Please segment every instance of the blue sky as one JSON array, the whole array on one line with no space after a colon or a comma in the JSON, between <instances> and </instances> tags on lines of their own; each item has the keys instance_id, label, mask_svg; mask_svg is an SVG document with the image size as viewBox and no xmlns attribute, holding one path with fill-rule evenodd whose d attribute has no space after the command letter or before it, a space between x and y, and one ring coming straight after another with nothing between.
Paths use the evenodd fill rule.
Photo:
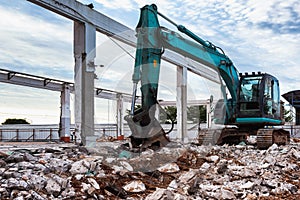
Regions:
<instances>
[{"instance_id":1,"label":"blue sky","mask_svg":"<svg viewBox=\"0 0 300 200\"><path fill-rule=\"evenodd\" d=\"M272 0L268 1L252 0L209 0L205 1L185 0L164 0L156 1L126 0L122 1L112 0L101 0L89 1L81 0L82 3L93 3L96 10L134 29L139 17L139 8L147 4L156 3L160 11L174 21L185 26L204 39L208 40L221 47L231 59L240 72L247 72L258 71L270 73L279 79L281 87L281 94L300 88L299 70L300 58L300 2L296 0ZM71 21L23 0L16 0L12 1L0 0L0 68L7 69L70 81L73 81L73 25ZM59 123L59 93L11 85L0 83L0 122L9 117L25 118L34 123ZM131 93L131 74L133 66L133 59L105 36L97 33L97 56L96 61L109 67L97 68L96 73L99 79L95 81L96 86ZM164 67L161 77L162 84L161 97L175 97L175 67L163 63ZM96 100L96 122L114 121L115 103L104 100ZM190 84L193 98L205 98L214 92L210 87L210 83L200 78L190 74L188 79L194 84ZM134 55L134 49L126 46L128 53ZM107 48L113 53L113 57L107 52Z\"/></svg>"}]
</instances>

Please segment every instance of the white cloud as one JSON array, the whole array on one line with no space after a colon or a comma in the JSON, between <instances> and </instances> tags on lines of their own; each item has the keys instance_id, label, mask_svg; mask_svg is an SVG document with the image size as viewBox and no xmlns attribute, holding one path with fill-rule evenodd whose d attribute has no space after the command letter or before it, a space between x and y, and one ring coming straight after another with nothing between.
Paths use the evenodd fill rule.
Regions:
<instances>
[{"instance_id":1,"label":"white cloud","mask_svg":"<svg viewBox=\"0 0 300 200\"><path fill-rule=\"evenodd\" d=\"M296 0L282 0L265 1L251 0L247 1L231 0L210 0L204 1L184 0L180 1L158 0L153 1L133 0L118 1L114 0L98 0L94 1L80 0L85 3L94 2L96 9L98 4L103 6L106 13L117 15L124 21L131 19L129 15L138 16L139 8L147 4L156 3L159 11L167 16L177 23L184 25L205 40L209 40L224 49L226 53L232 59L239 71L259 71L271 73L278 77L281 82L282 93L296 89L300 83L298 76L300 72L299 68L300 40L299 22L300 2ZM59 24L26 14L20 10L0 6L0 17L5 20L0 20L0 59L1 63L21 64L27 67L23 69L39 75L52 71L59 75L61 70L73 72L72 31L72 21ZM99 86L124 91L131 92L131 77L133 66L133 61L124 51L110 43L101 44L103 49L98 51L100 57L96 57L97 64L103 64L109 68L97 69L98 76L109 80L105 82L98 81ZM160 80L165 91L161 90L161 95L173 95L175 87L175 76L170 79L162 69ZM193 77L189 77L192 82L192 91L198 99L201 95L203 87L211 93L216 92L208 89L209 84L201 80L196 81ZM160 18L160 23L165 26L166 22ZM122 16L122 11L127 14ZM294 30L293 34L288 30Z\"/></svg>"},{"instance_id":2,"label":"white cloud","mask_svg":"<svg viewBox=\"0 0 300 200\"><path fill-rule=\"evenodd\" d=\"M73 65L72 44L73 40L72 23L58 24L51 23L47 21L33 17L11 8L8 9L0 6L0 17L5 20L0 20L0 44L1 48L0 59L1 63L11 63L15 65L17 63L21 64L27 67L36 68L43 66L45 71L49 71L49 69L53 69L62 68L68 70L72 70Z\"/></svg>"},{"instance_id":3,"label":"white cloud","mask_svg":"<svg viewBox=\"0 0 300 200\"><path fill-rule=\"evenodd\" d=\"M118 9L123 9L129 11L134 10L132 9L136 9L133 5L133 1L131 0L124 0L120 1L116 0L94 0L98 3L103 5L104 7L115 10Z\"/></svg>"},{"instance_id":4,"label":"white cloud","mask_svg":"<svg viewBox=\"0 0 300 200\"><path fill-rule=\"evenodd\" d=\"M200 36L205 40L209 40L224 49L225 51L232 59L239 71L260 71L273 73L281 79L286 80L285 77L296 77L295 72L292 76L287 72L282 72L282 68L288 64L289 69L294 69L298 72L299 52L299 33L287 34L278 33L271 24L281 24L289 28L293 28L292 25L287 25L289 21L299 22L300 19L295 19L294 13L292 13L291 9L299 14L300 3L296 0L280 1L281 0L267 1L262 1L252 0L248 1L230 0L212 0L195 2L194 0L170 1L165 0L161 1L148 1L136 0L130 2L131 6L127 6L128 0L126 3L115 6L115 8L126 9L126 7L141 7L147 4L155 3L158 7L158 10L179 24L182 24ZM292 88L283 86L285 92ZM163 18L159 23L163 23Z\"/></svg>"},{"instance_id":5,"label":"white cloud","mask_svg":"<svg viewBox=\"0 0 300 200\"><path fill-rule=\"evenodd\" d=\"M1 98L0 111L0 123L4 122L8 118L25 118L31 123L39 124L42 123L59 123L60 103L60 93L56 92L37 89L0 83L0 94Z\"/></svg>"}]
</instances>

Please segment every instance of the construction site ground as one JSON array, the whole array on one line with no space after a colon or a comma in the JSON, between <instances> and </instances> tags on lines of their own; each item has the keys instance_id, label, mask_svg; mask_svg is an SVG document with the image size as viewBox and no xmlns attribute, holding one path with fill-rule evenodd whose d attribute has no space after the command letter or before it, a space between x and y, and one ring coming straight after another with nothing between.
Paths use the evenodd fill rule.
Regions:
<instances>
[{"instance_id":1,"label":"construction site ground","mask_svg":"<svg viewBox=\"0 0 300 200\"><path fill-rule=\"evenodd\" d=\"M70 143L53 143L46 142L38 143L34 142L28 143L0 143L0 199L111 199L300 199L300 139L293 139L290 145L283 146L273 145L265 150L259 150L255 146L242 143L238 145L208 146L200 146L193 144L184 144L177 142L172 142L168 145L155 151L149 149L139 153L134 153L122 148L122 144L127 141L98 141L85 147Z\"/></svg>"}]
</instances>

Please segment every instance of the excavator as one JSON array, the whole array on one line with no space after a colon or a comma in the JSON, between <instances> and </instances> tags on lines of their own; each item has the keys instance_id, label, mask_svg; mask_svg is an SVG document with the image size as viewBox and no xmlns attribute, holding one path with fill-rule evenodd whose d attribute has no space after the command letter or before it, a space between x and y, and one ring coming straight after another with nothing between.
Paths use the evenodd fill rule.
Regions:
<instances>
[{"instance_id":1,"label":"excavator","mask_svg":"<svg viewBox=\"0 0 300 200\"><path fill-rule=\"evenodd\" d=\"M280 99L279 88L279 81L273 76L269 74L260 72L244 73L239 73L233 63L220 47L215 46L213 43L204 40L182 25L177 24L167 17L159 12L156 5L152 4L141 8L140 18L136 28L137 38L137 43L134 70L132 78L133 84L133 91L130 115L124 116L132 133L130 137L130 141L128 145L131 149L137 149L142 150L146 148L159 147L165 146L170 141L165 131L155 117L158 102L157 97L158 92L161 58L165 49L173 51L183 56L194 60L218 72L223 82L226 87L221 87L223 98L217 102L215 108L214 123L226 125L221 128L213 128L201 129L198 134L198 140L199 144L207 145L205 144L219 145L227 143L233 144L245 141L252 135L256 135L257 139L257 147L262 149L267 148L275 143L281 145L288 144L290 139L290 133L279 126L284 124L283 107L283 103ZM188 37L184 37L172 30L160 26L158 16L162 17L173 25ZM136 108L137 90L137 85L141 81L141 107Z\"/></svg>"}]
</instances>

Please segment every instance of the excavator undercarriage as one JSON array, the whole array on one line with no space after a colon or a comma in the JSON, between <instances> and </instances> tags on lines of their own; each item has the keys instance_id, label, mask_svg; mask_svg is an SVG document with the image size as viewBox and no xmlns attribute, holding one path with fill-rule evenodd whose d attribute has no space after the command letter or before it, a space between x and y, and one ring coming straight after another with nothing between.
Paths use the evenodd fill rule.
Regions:
<instances>
[{"instance_id":1,"label":"excavator undercarriage","mask_svg":"<svg viewBox=\"0 0 300 200\"><path fill-rule=\"evenodd\" d=\"M287 131L281 128L276 129L272 128L263 128L256 131L250 130L251 131L241 130L237 128L223 128L221 129L203 129L199 131L198 136L198 143L201 145L213 145L234 144L238 144L242 142L248 143L248 138L252 135L256 135L256 144L257 148L262 149L266 149L273 144L281 145L285 145L290 143L290 135L289 131Z\"/></svg>"}]
</instances>

